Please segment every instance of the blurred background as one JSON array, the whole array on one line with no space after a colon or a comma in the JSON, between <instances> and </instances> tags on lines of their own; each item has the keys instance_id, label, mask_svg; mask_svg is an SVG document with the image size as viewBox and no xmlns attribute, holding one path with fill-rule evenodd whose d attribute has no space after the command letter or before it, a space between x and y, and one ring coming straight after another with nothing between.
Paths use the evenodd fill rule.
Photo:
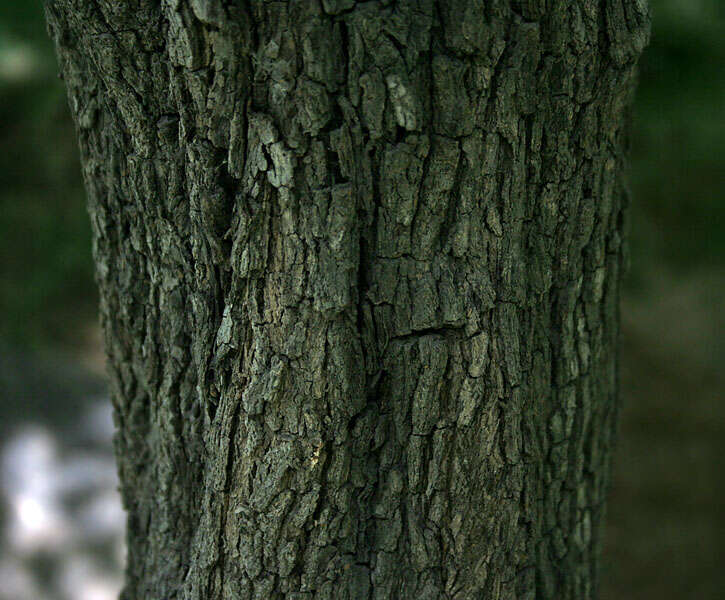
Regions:
<instances>
[{"instance_id":1,"label":"blurred background","mask_svg":"<svg viewBox=\"0 0 725 600\"><path fill-rule=\"evenodd\" d=\"M653 40L641 63L641 80L634 113L630 180L633 196L631 219L631 265L622 306L623 332L622 380L624 407L610 503L602 586L602 599L719 599L725 597L725 469L725 228L725 0L650 0L654 16ZM73 128L39 5L34 2L0 2L0 371L0 600L111 600L119 592L124 517L118 499L110 443L112 424L103 378L103 359L96 319L89 230Z\"/></svg>"}]
</instances>

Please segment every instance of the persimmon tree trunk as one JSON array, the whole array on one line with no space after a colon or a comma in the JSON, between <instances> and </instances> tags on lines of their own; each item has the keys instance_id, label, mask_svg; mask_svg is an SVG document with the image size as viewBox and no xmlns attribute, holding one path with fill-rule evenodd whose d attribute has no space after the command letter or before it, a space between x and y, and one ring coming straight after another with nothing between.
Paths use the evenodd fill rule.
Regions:
<instances>
[{"instance_id":1,"label":"persimmon tree trunk","mask_svg":"<svg viewBox=\"0 0 725 600\"><path fill-rule=\"evenodd\" d=\"M46 0L46 11L79 133L117 423L117 452L128 523L128 565L124 599L586 599L595 596L603 512L617 411L618 296L623 263L623 121L633 88L636 60L648 37L648 15L642 0L289 0Z\"/></svg>"}]
</instances>

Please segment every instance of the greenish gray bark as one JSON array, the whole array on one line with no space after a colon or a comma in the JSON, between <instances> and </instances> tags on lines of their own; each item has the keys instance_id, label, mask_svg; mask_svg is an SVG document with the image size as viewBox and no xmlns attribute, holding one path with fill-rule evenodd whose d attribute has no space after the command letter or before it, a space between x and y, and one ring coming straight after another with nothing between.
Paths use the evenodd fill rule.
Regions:
<instances>
[{"instance_id":1,"label":"greenish gray bark","mask_svg":"<svg viewBox=\"0 0 725 600\"><path fill-rule=\"evenodd\" d=\"M635 62L647 39L648 19L643 0L369 0L224 1L220 0L47 0L47 13L80 139L118 430L116 444L128 524L128 567L124 599L510 599L593 598L617 402L618 293L623 261L623 117L633 89Z\"/></svg>"}]
</instances>

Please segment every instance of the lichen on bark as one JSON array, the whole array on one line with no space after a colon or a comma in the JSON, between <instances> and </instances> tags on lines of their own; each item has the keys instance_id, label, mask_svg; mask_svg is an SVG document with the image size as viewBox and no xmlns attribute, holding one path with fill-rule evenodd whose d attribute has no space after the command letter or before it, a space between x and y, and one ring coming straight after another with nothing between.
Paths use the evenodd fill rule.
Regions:
<instances>
[{"instance_id":1,"label":"lichen on bark","mask_svg":"<svg viewBox=\"0 0 725 600\"><path fill-rule=\"evenodd\" d=\"M642 0L447 0L295 0L274 2L205 0L46 0L46 10L80 139L117 426L116 446L128 524L128 566L124 599L514 599L594 598L608 466L617 413L618 293L624 258L623 122L634 84L636 60L648 37L648 15Z\"/></svg>"}]
</instances>

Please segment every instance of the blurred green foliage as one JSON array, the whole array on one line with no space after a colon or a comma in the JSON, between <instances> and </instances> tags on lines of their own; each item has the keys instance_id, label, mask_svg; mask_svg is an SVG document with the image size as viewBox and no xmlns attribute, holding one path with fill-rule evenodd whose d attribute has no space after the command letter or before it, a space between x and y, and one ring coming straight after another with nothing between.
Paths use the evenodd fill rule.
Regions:
<instances>
[{"instance_id":1,"label":"blurred green foliage","mask_svg":"<svg viewBox=\"0 0 725 600\"><path fill-rule=\"evenodd\" d=\"M632 229L631 233L633 278L638 279L655 263L662 262L673 269L721 266L725 255L725 231L723 227L723 206L725 202L725 3L720 0L651 0L654 24L651 43L641 60L640 81L634 112L630 181L633 192Z\"/></svg>"},{"instance_id":2,"label":"blurred green foliage","mask_svg":"<svg viewBox=\"0 0 725 600\"><path fill-rule=\"evenodd\" d=\"M38 2L4 2L0 4L0 32L7 34L19 36L36 40L44 37L45 30L42 9L42 3Z\"/></svg>"},{"instance_id":3,"label":"blurred green foliage","mask_svg":"<svg viewBox=\"0 0 725 600\"><path fill-rule=\"evenodd\" d=\"M90 250L90 229L83 203L84 199L75 136L67 108L64 90L58 78L51 45L46 34L40 2L2 2L0 6L0 124L0 146L4 149L0 156L0 341L33 347L81 342L78 326L94 319L96 299Z\"/></svg>"}]
</instances>

